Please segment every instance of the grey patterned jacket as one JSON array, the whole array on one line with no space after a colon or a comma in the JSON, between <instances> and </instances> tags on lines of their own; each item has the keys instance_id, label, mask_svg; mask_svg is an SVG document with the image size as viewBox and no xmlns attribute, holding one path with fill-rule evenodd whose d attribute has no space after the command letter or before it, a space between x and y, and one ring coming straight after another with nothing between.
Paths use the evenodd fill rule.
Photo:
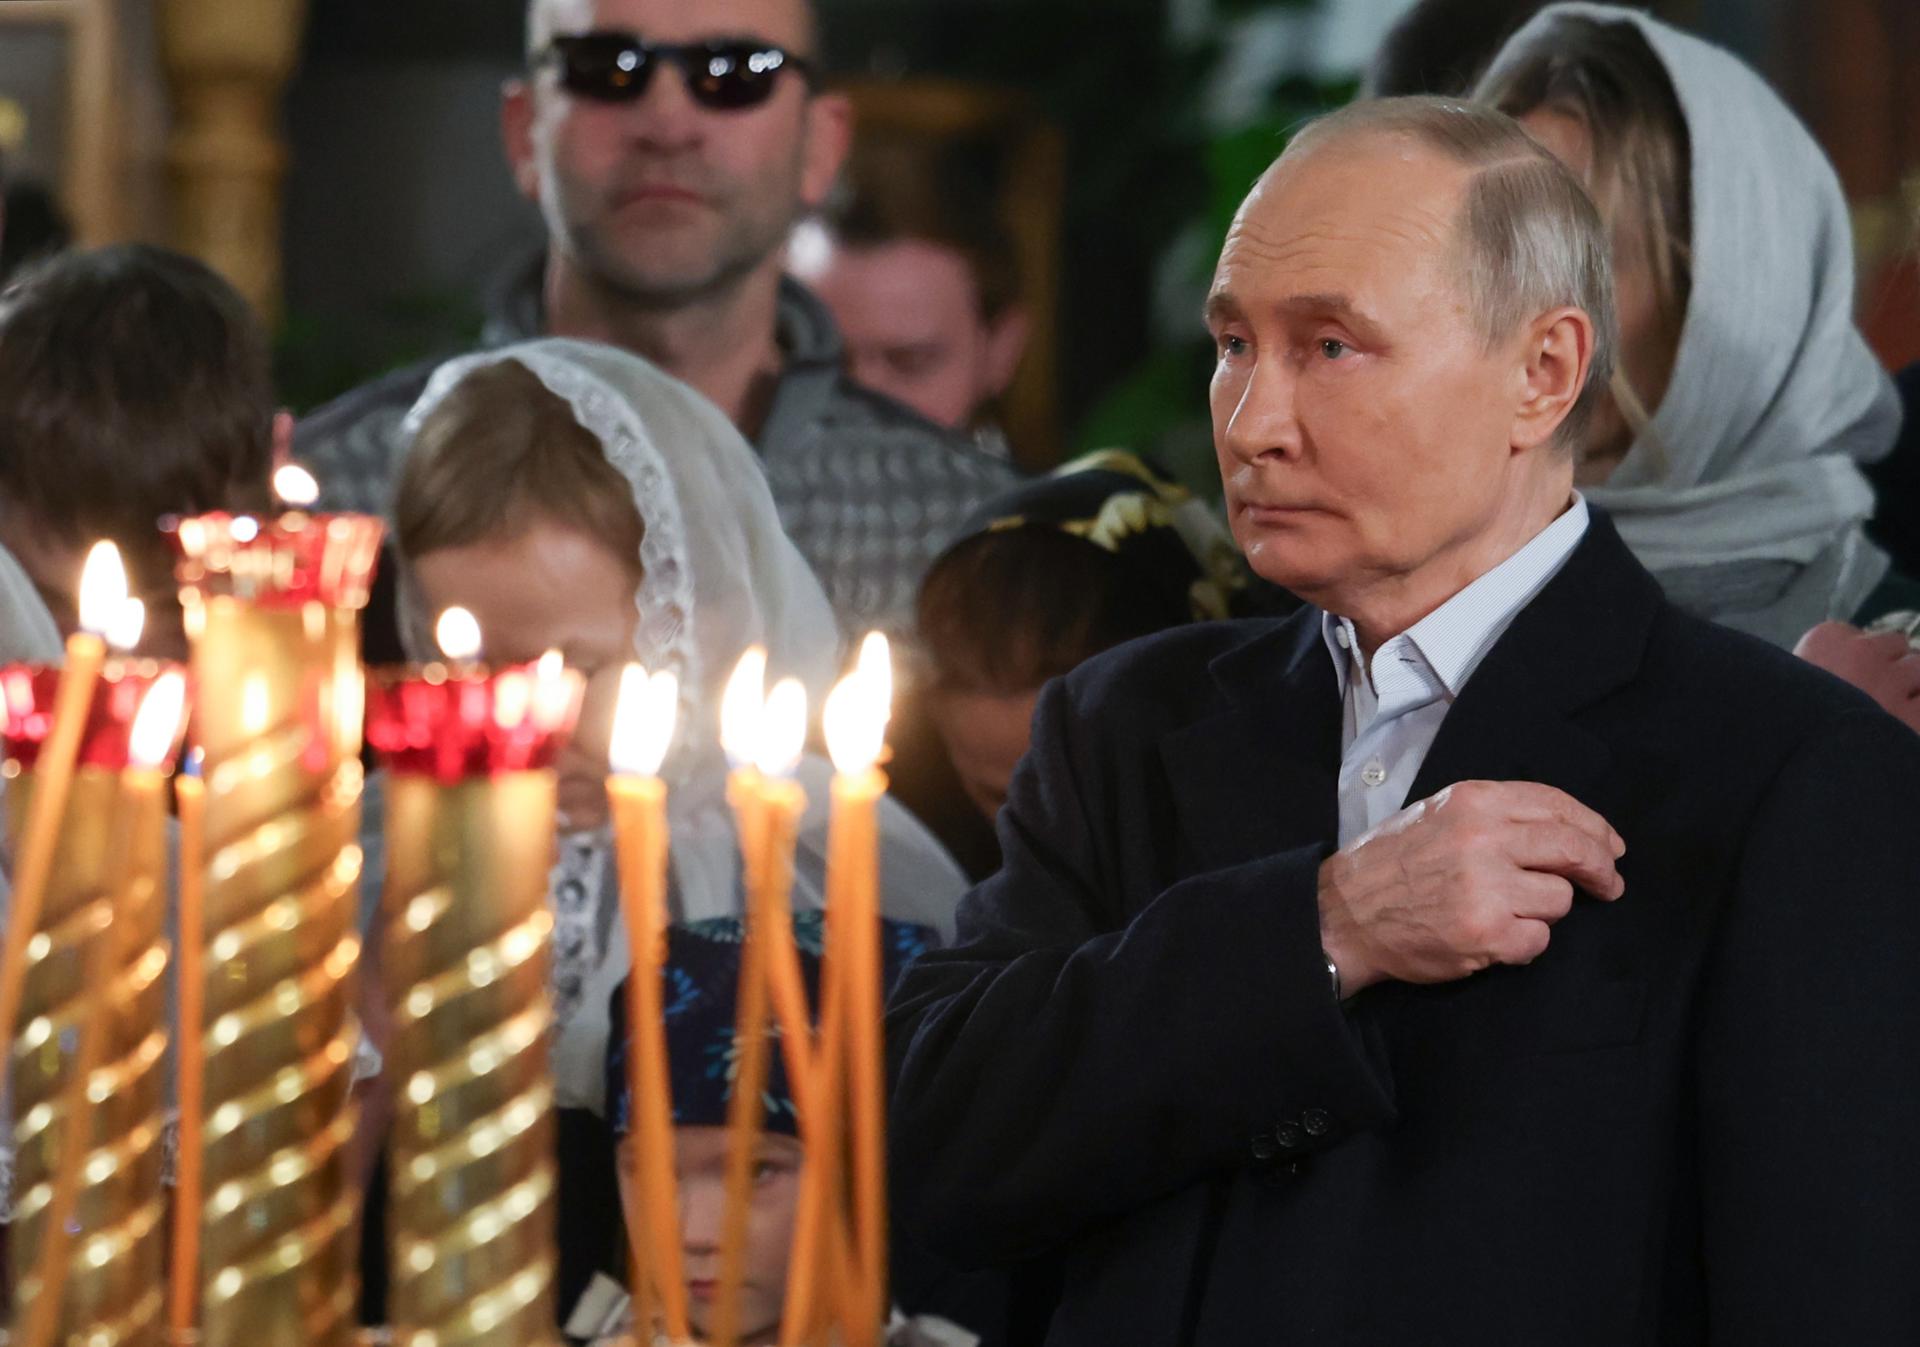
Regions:
<instances>
[{"instance_id":1,"label":"grey patterned jacket","mask_svg":"<svg viewBox=\"0 0 1920 1347\"><path fill-rule=\"evenodd\" d=\"M849 640L875 627L910 646L915 598L923 572L979 506L1017 480L1012 467L892 401L851 383L842 371L842 340L826 308L802 286L783 281L777 323L786 365L757 446L784 527L815 571ZM438 361L400 370L344 395L300 421L294 452L321 480L324 508L385 512L399 451L402 422ZM512 287L484 333L489 346L524 339L542 331L538 265Z\"/></svg>"}]
</instances>

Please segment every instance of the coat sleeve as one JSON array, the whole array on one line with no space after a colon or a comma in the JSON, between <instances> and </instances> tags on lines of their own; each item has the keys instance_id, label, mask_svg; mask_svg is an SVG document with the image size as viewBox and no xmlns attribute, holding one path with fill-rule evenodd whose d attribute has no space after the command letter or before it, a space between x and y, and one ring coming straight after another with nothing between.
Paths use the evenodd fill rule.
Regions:
<instances>
[{"instance_id":1,"label":"coat sleeve","mask_svg":"<svg viewBox=\"0 0 1920 1347\"><path fill-rule=\"evenodd\" d=\"M1698 1024L1698 1152L1710 1340L1718 1345L1845 1343L1858 1347L1920 1343L1920 1053L1920 738L1881 712L1862 710L1843 717L1796 755L1770 789L1750 830L1737 884L1706 979Z\"/></svg>"},{"instance_id":2,"label":"coat sleeve","mask_svg":"<svg viewBox=\"0 0 1920 1347\"><path fill-rule=\"evenodd\" d=\"M1256 1136L1313 1112L1314 1149L1391 1115L1384 1077L1331 994L1318 933L1317 875L1324 848L1288 852L1174 883L1124 922L1114 873L1121 850L1087 806L1088 779L1101 770L1073 747L1075 721L1067 690L1057 683L1041 698L1031 747L1001 817L1004 869L962 902L959 946L922 957L896 991L888 1029L896 1076L891 1147L901 1216L941 1252L964 1263L1000 1262L1050 1252L1101 1221L1252 1162ZM1110 828L1154 826L1143 819L1113 822Z\"/></svg>"}]
</instances>

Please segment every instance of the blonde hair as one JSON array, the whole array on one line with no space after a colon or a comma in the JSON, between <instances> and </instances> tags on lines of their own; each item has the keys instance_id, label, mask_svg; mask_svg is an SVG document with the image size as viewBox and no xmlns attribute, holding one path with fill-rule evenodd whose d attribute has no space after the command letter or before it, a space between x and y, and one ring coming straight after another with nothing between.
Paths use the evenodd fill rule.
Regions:
<instances>
[{"instance_id":1,"label":"blonde hair","mask_svg":"<svg viewBox=\"0 0 1920 1347\"><path fill-rule=\"evenodd\" d=\"M484 541L511 541L542 520L567 526L595 540L639 571L644 525L627 482L609 461L599 441L577 421L569 405L520 362L506 359L467 373L424 419L404 462L396 486L394 511L397 541L402 555L413 559L432 551Z\"/></svg>"},{"instance_id":2,"label":"blonde hair","mask_svg":"<svg viewBox=\"0 0 1920 1347\"><path fill-rule=\"evenodd\" d=\"M1618 341L1609 246L1605 227L1581 182L1506 114L1481 106L1431 95L1359 101L1311 122L1290 143L1281 161L1338 137L1363 133L1405 137L1474 171L1464 196L1458 234L1462 272L1489 348L1513 336L1521 326L1549 310L1569 306L1585 312L1593 327L1593 350L1585 384L1555 436L1564 446L1578 444L1614 371Z\"/></svg>"},{"instance_id":3,"label":"blonde hair","mask_svg":"<svg viewBox=\"0 0 1920 1347\"><path fill-rule=\"evenodd\" d=\"M1475 97L1516 118L1545 108L1579 122L1589 136L1591 161L1587 186L1603 217L1617 232L1624 219L1636 226L1653 281L1660 317L1670 333L1678 335L1687 310L1691 287L1690 145L1685 118L1666 68L1636 25L1569 15L1554 18L1483 80ZM1622 372L1616 371L1610 387L1625 423L1637 437L1647 434L1650 410Z\"/></svg>"}]
</instances>

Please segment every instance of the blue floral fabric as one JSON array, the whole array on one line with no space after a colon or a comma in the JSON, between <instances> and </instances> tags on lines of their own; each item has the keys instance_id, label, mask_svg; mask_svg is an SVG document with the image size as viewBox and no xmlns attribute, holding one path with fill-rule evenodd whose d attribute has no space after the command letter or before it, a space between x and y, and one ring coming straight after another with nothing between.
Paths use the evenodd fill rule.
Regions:
<instances>
[{"instance_id":1,"label":"blue floral fabric","mask_svg":"<svg viewBox=\"0 0 1920 1347\"><path fill-rule=\"evenodd\" d=\"M669 928L662 992L675 1125L720 1125L725 1123L739 1064L735 1011L745 930L740 918L726 917L675 925ZM613 1029L607 1061L607 1110L617 1136L627 1133L630 1107L627 1086L626 982L614 994L610 1019ZM932 946L936 937L929 927L882 919L881 950L884 988L889 992L909 963ZM798 1133L794 1105L775 1026L770 1026L769 1076L762 1100L767 1130L790 1135ZM823 912L812 910L794 914L793 933L810 1008L817 1014L824 935Z\"/></svg>"}]
</instances>

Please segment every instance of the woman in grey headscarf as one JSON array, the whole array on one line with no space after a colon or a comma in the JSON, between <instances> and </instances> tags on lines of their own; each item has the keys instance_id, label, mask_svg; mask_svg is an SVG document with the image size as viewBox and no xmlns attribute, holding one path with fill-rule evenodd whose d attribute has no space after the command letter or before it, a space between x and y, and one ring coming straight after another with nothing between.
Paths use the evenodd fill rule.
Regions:
<instances>
[{"instance_id":1,"label":"woman in grey headscarf","mask_svg":"<svg viewBox=\"0 0 1920 1347\"><path fill-rule=\"evenodd\" d=\"M580 1116L603 1113L611 995L629 970L603 792L612 709L621 669L629 660L677 673L681 692L679 731L666 765L671 833L669 902L675 922L738 915L743 908L740 866L718 735L720 695L741 653L755 643L768 648L772 676L797 675L817 709L841 663L840 635L825 595L781 526L751 446L715 406L644 361L610 347L549 338L498 349L442 366L411 413L394 505L405 638L418 656L431 652L431 616L456 603L478 617L492 659L517 662L556 647L589 677L580 729L559 767L562 835L553 878L556 1102L563 1111L562 1231L575 1247L563 1252L563 1284L580 1285L581 1259L598 1256L581 1227L614 1215L610 1141ZM881 886L886 915L950 933L964 878L942 849L906 812L887 801L881 816ZM796 856L794 905L802 910L823 905L831 766L808 754L796 774L809 799ZM581 1174L596 1158L607 1166L602 1190L582 1193ZM568 1211L569 1193L604 1204L598 1212Z\"/></svg>"},{"instance_id":2,"label":"woman in grey headscarf","mask_svg":"<svg viewBox=\"0 0 1920 1347\"><path fill-rule=\"evenodd\" d=\"M1557 4L1543 11L1508 42L1481 83L1477 96L1505 110L1585 178L1613 232L1624 353L1610 413L1597 418L1579 466L1579 481L1681 608L1788 648L1822 621L1873 615L1889 561L1862 533L1875 501L1859 466L1887 453L1902 415L1893 387L1853 323L1854 272L1848 212L1835 173L1817 144L1776 94L1736 57L1636 11L1600 4Z\"/></svg>"}]
</instances>

